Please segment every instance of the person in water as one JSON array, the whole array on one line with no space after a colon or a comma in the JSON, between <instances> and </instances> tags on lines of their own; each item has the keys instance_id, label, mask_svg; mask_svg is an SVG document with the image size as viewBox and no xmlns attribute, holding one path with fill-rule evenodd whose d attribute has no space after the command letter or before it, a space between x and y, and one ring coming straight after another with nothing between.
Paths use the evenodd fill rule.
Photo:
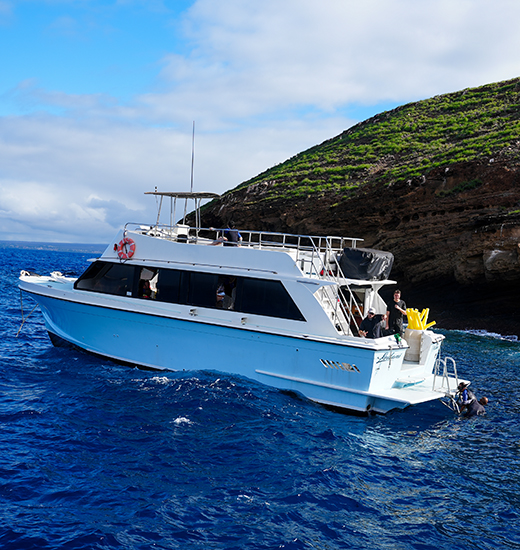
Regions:
<instances>
[{"instance_id":1,"label":"person in water","mask_svg":"<svg viewBox=\"0 0 520 550\"><path fill-rule=\"evenodd\" d=\"M375 313L375 308L371 307L368 309L367 316L363 320L360 325L358 333L360 337L373 338L378 338L382 336L382 326L383 316Z\"/></svg>"},{"instance_id":2,"label":"person in water","mask_svg":"<svg viewBox=\"0 0 520 550\"><path fill-rule=\"evenodd\" d=\"M403 317L406 316L406 303L401 298L401 290L394 290L393 302L389 303L387 307L386 324L387 334L398 334L402 336L404 335L404 326Z\"/></svg>"},{"instance_id":3,"label":"person in water","mask_svg":"<svg viewBox=\"0 0 520 550\"><path fill-rule=\"evenodd\" d=\"M461 382L458 386L458 395L457 404L459 407L459 413L463 413L473 403L478 403L475 395L472 391L468 389L469 384L465 382Z\"/></svg>"},{"instance_id":4,"label":"person in water","mask_svg":"<svg viewBox=\"0 0 520 550\"><path fill-rule=\"evenodd\" d=\"M485 406L488 404L488 397L482 397L479 401L475 400L471 401L466 408L466 411L463 416L467 418L470 417L484 415L486 414Z\"/></svg>"}]
</instances>

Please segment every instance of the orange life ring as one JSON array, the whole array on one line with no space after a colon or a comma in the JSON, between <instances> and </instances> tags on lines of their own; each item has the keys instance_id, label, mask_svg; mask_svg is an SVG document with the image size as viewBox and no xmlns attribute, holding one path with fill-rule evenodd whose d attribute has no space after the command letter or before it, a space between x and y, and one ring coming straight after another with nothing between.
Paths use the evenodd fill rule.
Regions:
<instances>
[{"instance_id":1,"label":"orange life ring","mask_svg":"<svg viewBox=\"0 0 520 550\"><path fill-rule=\"evenodd\" d=\"M134 255L136 246L134 241L131 238L125 237L118 243L117 248L117 253L120 259L130 259Z\"/></svg>"}]
</instances>

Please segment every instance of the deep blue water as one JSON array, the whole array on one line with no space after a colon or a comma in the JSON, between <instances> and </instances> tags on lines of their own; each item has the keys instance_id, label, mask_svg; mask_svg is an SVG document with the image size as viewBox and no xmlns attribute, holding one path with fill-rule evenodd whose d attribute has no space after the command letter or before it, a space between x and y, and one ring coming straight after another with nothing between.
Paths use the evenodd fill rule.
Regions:
<instances>
[{"instance_id":1,"label":"deep blue water","mask_svg":"<svg viewBox=\"0 0 520 550\"><path fill-rule=\"evenodd\" d=\"M486 335L446 330L445 353L456 358L459 373L470 378L477 395L490 397L487 416L461 420L440 403L425 404L383 416L357 417L327 410L299 396L292 395L243 379L215 372L160 373L125 367L83 353L51 346L38 309L30 316L19 337L15 337L21 321L17 278L21 268L45 274L55 270L79 274L93 253L12 247L0 242L3 323L0 356L0 548L5 549L363 549L447 549L471 547L482 549L520 548L520 361L519 344Z\"/></svg>"}]
</instances>

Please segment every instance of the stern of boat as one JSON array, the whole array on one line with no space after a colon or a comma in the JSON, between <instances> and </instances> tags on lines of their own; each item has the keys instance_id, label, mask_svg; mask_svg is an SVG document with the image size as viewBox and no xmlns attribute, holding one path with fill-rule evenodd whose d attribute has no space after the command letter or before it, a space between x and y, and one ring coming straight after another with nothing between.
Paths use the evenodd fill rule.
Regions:
<instances>
[{"instance_id":1,"label":"stern of boat","mask_svg":"<svg viewBox=\"0 0 520 550\"><path fill-rule=\"evenodd\" d=\"M405 334L405 341L407 348L402 364L401 369L394 383L394 387L404 387L419 384L432 375L440 356L441 347L444 336L429 330L416 330L406 329Z\"/></svg>"}]
</instances>

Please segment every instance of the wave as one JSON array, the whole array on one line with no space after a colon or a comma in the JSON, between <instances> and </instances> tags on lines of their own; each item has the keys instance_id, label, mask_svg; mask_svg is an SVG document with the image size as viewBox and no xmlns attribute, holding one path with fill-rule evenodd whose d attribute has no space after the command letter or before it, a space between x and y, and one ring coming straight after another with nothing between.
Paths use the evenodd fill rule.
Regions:
<instances>
[{"instance_id":1,"label":"wave","mask_svg":"<svg viewBox=\"0 0 520 550\"><path fill-rule=\"evenodd\" d=\"M460 331L469 334L478 336L497 339L512 342L519 342L519 339L517 335L503 335L499 333L494 332L490 332L484 329L468 329Z\"/></svg>"}]
</instances>

